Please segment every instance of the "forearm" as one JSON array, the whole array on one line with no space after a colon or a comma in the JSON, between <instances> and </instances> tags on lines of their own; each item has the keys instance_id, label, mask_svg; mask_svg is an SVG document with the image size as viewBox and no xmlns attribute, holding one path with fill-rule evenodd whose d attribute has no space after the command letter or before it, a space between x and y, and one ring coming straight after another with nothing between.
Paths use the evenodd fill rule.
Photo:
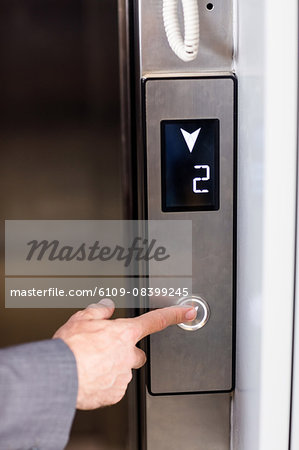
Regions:
<instances>
[{"instance_id":1,"label":"forearm","mask_svg":"<svg viewBox=\"0 0 299 450\"><path fill-rule=\"evenodd\" d=\"M9 348L0 351L0 436L1 448L22 449L32 448L58 450L64 448L67 442L75 411L78 387L76 362L72 352L64 342L59 339L53 339Z\"/></svg>"}]
</instances>

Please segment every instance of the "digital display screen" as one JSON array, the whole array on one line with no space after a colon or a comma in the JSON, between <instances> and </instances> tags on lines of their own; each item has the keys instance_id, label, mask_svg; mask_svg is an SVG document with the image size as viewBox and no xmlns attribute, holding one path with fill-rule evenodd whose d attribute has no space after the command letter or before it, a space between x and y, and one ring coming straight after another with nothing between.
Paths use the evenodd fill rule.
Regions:
<instances>
[{"instance_id":1,"label":"digital display screen","mask_svg":"<svg viewBox=\"0 0 299 450\"><path fill-rule=\"evenodd\" d=\"M198 120L166 120L161 122L161 144L162 190L162 211L166 212L177 211L206 211L219 209L219 119L200 119Z\"/></svg>"}]
</instances>

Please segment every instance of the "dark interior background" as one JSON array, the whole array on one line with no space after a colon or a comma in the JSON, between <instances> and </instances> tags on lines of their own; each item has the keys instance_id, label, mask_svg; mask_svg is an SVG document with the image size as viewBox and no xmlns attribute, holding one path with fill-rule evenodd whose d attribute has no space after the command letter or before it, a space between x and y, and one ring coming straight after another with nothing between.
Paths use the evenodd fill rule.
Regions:
<instances>
[{"instance_id":1,"label":"dark interior background","mask_svg":"<svg viewBox=\"0 0 299 450\"><path fill-rule=\"evenodd\" d=\"M4 219L120 219L122 215L120 158L120 122L118 54L117 0L0 0L0 150L1 154L0 171L1 263L0 347L49 338L73 311L61 309L16 310L4 308ZM81 412L76 415L68 450L123 449L127 447L127 402L125 398L119 405L92 412Z\"/></svg>"}]
</instances>

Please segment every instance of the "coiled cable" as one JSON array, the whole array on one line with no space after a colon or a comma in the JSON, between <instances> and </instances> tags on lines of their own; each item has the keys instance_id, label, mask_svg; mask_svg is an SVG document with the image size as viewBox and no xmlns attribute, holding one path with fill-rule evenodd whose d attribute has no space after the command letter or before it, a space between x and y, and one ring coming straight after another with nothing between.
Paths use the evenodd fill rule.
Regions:
<instances>
[{"instance_id":1,"label":"coiled cable","mask_svg":"<svg viewBox=\"0 0 299 450\"><path fill-rule=\"evenodd\" d=\"M183 9L184 21L184 31L185 35L183 39L179 24L178 13L178 0L163 0L163 18L166 35L171 48L180 59L186 62L193 61L196 57L198 53L200 35L199 18L198 0L181 0Z\"/></svg>"}]
</instances>

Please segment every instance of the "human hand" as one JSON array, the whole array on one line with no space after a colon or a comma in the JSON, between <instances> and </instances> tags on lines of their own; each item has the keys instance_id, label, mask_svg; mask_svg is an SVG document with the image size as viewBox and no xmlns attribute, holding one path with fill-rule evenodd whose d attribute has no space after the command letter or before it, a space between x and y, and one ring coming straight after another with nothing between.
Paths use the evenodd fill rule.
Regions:
<instances>
[{"instance_id":1,"label":"human hand","mask_svg":"<svg viewBox=\"0 0 299 450\"><path fill-rule=\"evenodd\" d=\"M89 410L117 403L121 400L125 393L128 385L132 378L132 369L138 369L146 363L146 355L142 350L136 347L137 342L148 335L162 330L173 324L194 320L197 311L193 308L176 306L155 310L135 318L109 320L114 311L114 302L109 299L104 299L97 304L93 304L83 310L77 312L54 334L53 338L60 338L68 345L73 352L77 363L78 379L77 409Z\"/></svg>"}]
</instances>

